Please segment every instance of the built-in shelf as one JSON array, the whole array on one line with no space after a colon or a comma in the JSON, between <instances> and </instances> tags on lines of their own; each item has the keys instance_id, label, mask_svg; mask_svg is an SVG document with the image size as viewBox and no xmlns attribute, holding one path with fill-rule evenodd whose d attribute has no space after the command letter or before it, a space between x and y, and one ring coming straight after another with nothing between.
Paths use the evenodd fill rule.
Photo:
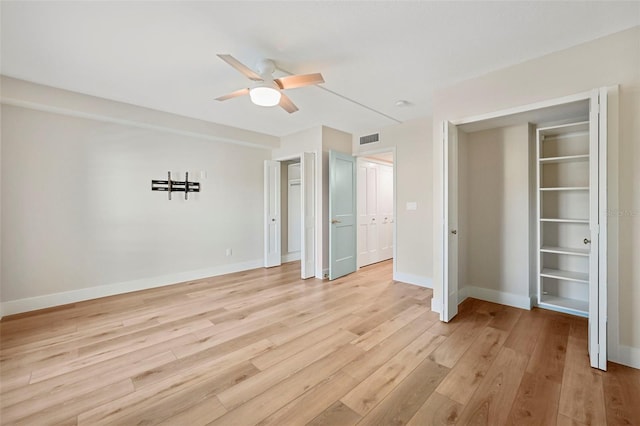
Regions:
<instances>
[{"instance_id":1,"label":"built-in shelf","mask_svg":"<svg viewBox=\"0 0 640 426\"><path fill-rule=\"evenodd\" d=\"M541 186L540 191L588 191L590 187L584 187L580 186L582 187L542 187Z\"/></svg>"},{"instance_id":2,"label":"built-in shelf","mask_svg":"<svg viewBox=\"0 0 640 426\"><path fill-rule=\"evenodd\" d=\"M541 272L540 271L540 276L544 277L557 279L576 282L589 283L589 274L587 273L571 271L567 271L548 268L543 268Z\"/></svg>"},{"instance_id":3,"label":"built-in shelf","mask_svg":"<svg viewBox=\"0 0 640 426\"><path fill-rule=\"evenodd\" d=\"M588 313L589 305L588 301L549 295L542 295L538 306L544 308L580 316L587 317Z\"/></svg>"},{"instance_id":4,"label":"built-in shelf","mask_svg":"<svg viewBox=\"0 0 640 426\"><path fill-rule=\"evenodd\" d=\"M589 220L587 219L564 218L540 218L541 223L542 222L546 222L567 223L572 223L589 224Z\"/></svg>"},{"instance_id":5,"label":"built-in shelf","mask_svg":"<svg viewBox=\"0 0 640 426\"><path fill-rule=\"evenodd\" d=\"M538 128L539 131L549 138L558 137L569 137L575 135L583 135L588 136L589 126L589 121L580 121L571 123L548 126Z\"/></svg>"},{"instance_id":6,"label":"built-in shelf","mask_svg":"<svg viewBox=\"0 0 640 426\"><path fill-rule=\"evenodd\" d=\"M597 151L592 152L589 122L575 122L537 129L537 180L536 184L537 206L538 259L537 276L538 284L537 305L542 308L587 317L589 311L591 246L579 244L583 241L589 242L591 233L589 229L592 198L588 196L593 189L590 171L592 155L597 155Z\"/></svg>"},{"instance_id":7,"label":"built-in shelf","mask_svg":"<svg viewBox=\"0 0 640 426\"><path fill-rule=\"evenodd\" d=\"M540 158L539 161L542 164L561 163L568 162L585 161L589 161L589 154L581 154L579 155L573 155L553 157Z\"/></svg>"},{"instance_id":8,"label":"built-in shelf","mask_svg":"<svg viewBox=\"0 0 640 426\"><path fill-rule=\"evenodd\" d=\"M539 251L546 253L563 254L570 255L585 256L589 256L591 250L587 249L581 249L561 247L549 246L542 246Z\"/></svg>"}]
</instances>

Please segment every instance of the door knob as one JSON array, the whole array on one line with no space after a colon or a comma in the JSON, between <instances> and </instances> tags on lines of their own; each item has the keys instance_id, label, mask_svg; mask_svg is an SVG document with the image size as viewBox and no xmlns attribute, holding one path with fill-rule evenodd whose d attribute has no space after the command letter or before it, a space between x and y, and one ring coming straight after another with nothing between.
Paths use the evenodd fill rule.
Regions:
<instances>
[{"instance_id":1,"label":"door knob","mask_svg":"<svg viewBox=\"0 0 640 426\"><path fill-rule=\"evenodd\" d=\"M331 222L332 224L341 223L341 221L336 219L332 219Z\"/></svg>"},{"instance_id":2,"label":"door knob","mask_svg":"<svg viewBox=\"0 0 640 426\"><path fill-rule=\"evenodd\" d=\"M591 240L590 240L586 238L584 238L583 243L586 245L591 243Z\"/></svg>"},{"instance_id":3,"label":"door knob","mask_svg":"<svg viewBox=\"0 0 640 426\"><path fill-rule=\"evenodd\" d=\"M450 232L452 233L450 234L457 235L457 229L456 231L455 229Z\"/></svg>"},{"instance_id":4,"label":"door knob","mask_svg":"<svg viewBox=\"0 0 640 426\"><path fill-rule=\"evenodd\" d=\"M272 218L271 221L274 222L276 221L275 218Z\"/></svg>"}]
</instances>

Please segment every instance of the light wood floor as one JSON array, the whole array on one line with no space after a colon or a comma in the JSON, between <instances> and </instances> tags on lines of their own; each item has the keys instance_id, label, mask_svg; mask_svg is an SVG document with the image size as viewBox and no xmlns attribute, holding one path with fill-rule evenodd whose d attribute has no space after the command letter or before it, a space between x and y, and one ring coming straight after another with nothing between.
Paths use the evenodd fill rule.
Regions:
<instances>
[{"instance_id":1,"label":"light wood floor","mask_svg":"<svg viewBox=\"0 0 640 426\"><path fill-rule=\"evenodd\" d=\"M299 279L299 267L295 263L267 270L261 269L76 304L1 321L1 424L65 424L282 425L360 425L501 424L579 425L640 424L640 371L609 363L608 373L588 368L586 321L544 310L525 311L470 299L464 302L455 321L444 325L430 309L431 290L391 281L391 262L383 262L333 282Z\"/></svg>"}]
</instances>

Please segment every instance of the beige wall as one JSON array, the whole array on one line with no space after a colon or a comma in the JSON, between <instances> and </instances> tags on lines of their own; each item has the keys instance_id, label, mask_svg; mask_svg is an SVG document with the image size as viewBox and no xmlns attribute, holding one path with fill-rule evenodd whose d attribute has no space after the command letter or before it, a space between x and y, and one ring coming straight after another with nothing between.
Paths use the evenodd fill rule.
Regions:
<instances>
[{"instance_id":1,"label":"beige wall","mask_svg":"<svg viewBox=\"0 0 640 426\"><path fill-rule=\"evenodd\" d=\"M460 277L460 285L483 288L508 293L525 298L529 298L529 264L530 256L529 225L529 189L529 129L526 123L522 125L468 133L465 141L460 139L460 148L467 153L459 158L459 168L465 172L460 178L460 221L464 223L464 228L459 229L459 242L461 251L466 251L468 258L459 260L464 273Z\"/></svg>"},{"instance_id":2,"label":"beige wall","mask_svg":"<svg viewBox=\"0 0 640 426\"><path fill-rule=\"evenodd\" d=\"M436 93L434 100L434 141L442 141L441 124L443 120L453 120L497 111L587 91L595 88L619 84L619 99L611 98L609 107L608 152L608 178L609 208L614 214L609 217L608 238L609 264L608 279L610 358L640 367L640 291L640 178L640 149L638 143L640 137L640 26L635 28L466 81ZM442 224L440 219L434 219L434 230L437 237L433 241L435 274L435 297L440 300L442 285L442 255L440 239ZM437 218L441 208L442 167L436 160L434 178L434 209ZM441 143L434 143L433 158L442 158Z\"/></svg>"},{"instance_id":3,"label":"beige wall","mask_svg":"<svg viewBox=\"0 0 640 426\"><path fill-rule=\"evenodd\" d=\"M359 146L359 136L353 139L353 148L354 156L389 149L395 149L396 195L396 269L397 279L422 285L431 286L433 274L433 223L432 164L432 120L428 117L380 129L380 142ZM407 202L417 202L417 210L407 210Z\"/></svg>"},{"instance_id":4,"label":"beige wall","mask_svg":"<svg viewBox=\"0 0 640 426\"><path fill-rule=\"evenodd\" d=\"M271 156L269 150L223 143L156 130L112 123L7 105L2 105L2 124L2 246L12 248L2 252L1 267L4 314L122 292L261 266L262 260L263 161ZM187 201L183 200L184 193L174 193L170 202L166 193L150 191L151 179L165 179L169 169L178 180L183 180L186 172L201 182L201 193L191 193ZM233 255L226 256L226 248L232 248Z\"/></svg>"},{"instance_id":5,"label":"beige wall","mask_svg":"<svg viewBox=\"0 0 640 426\"><path fill-rule=\"evenodd\" d=\"M276 137L210 123L31 83L2 76L2 120L1 197L1 244L4 248L0 257L0 315L25 311L262 266L262 164L279 141ZM177 193L169 203L165 193L150 191L151 179L163 179L169 169L181 179L186 171L201 181L202 191L184 202ZM232 248L233 255L226 256L226 248Z\"/></svg>"}]
</instances>

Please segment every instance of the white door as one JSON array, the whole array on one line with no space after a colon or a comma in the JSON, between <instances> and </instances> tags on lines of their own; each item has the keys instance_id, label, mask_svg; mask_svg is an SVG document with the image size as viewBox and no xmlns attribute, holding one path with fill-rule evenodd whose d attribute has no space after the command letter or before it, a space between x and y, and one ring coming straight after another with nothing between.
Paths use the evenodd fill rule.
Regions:
<instances>
[{"instance_id":1,"label":"white door","mask_svg":"<svg viewBox=\"0 0 640 426\"><path fill-rule=\"evenodd\" d=\"M303 153L301 160L301 228L301 277L304 279L315 276L315 224L316 220L315 213L315 153Z\"/></svg>"},{"instance_id":2,"label":"white door","mask_svg":"<svg viewBox=\"0 0 640 426\"><path fill-rule=\"evenodd\" d=\"M329 246L329 279L332 280L355 271L357 255L356 242L356 163L355 158L349 155L333 151L329 151L329 215L330 219Z\"/></svg>"},{"instance_id":3,"label":"white door","mask_svg":"<svg viewBox=\"0 0 640 426\"><path fill-rule=\"evenodd\" d=\"M442 311L440 317L442 321L448 322L457 314L458 308L458 207L458 138L456 126L446 121L443 125L443 166L444 170L443 189L443 245L443 296Z\"/></svg>"},{"instance_id":4,"label":"white door","mask_svg":"<svg viewBox=\"0 0 640 426\"><path fill-rule=\"evenodd\" d=\"M379 224L379 241L378 245L379 253L379 261L390 259L393 257L393 224L394 220L393 211L393 166L385 165L380 165L378 174L379 176L379 194L378 198Z\"/></svg>"},{"instance_id":5,"label":"white door","mask_svg":"<svg viewBox=\"0 0 640 426\"><path fill-rule=\"evenodd\" d=\"M379 258L378 247L379 249L378 218L378 164L361 159L358 159L357 164L358 170L357 183L358 187L357 198L357 208L358 242L357 246L358 254L358 265L363 266L377 262Z\"/></svg>"},{"instance_id":6,"label":"white door","mask_svg":"<svg viewBox=\"0 0 640 426\"><path fill-rule=\"evenodd\" d=\"M281 215L280 211L281 207L280 192L280 162L277 161L265 160L264 165L264 267L281 266Z\"/></svg>"},{"instance_id":7,"label":"white door","mask_svg":"<svg viewBox=\"0 0 640 426\"><path fill-rule=\"evenodd\" d=\"M606 214L599 214L606 211L607 202L606 198L607 120L607 98L606 89L593 90L590 101L589 132L590 142L590 153L589 203L590 207L589 222L591 232L589 263L589 345L590 363L592 367L606 370L607 364L607 314L606 271L607 267L606 250ZM601 252L606 254L600 257Z\"/></svg>"}]
</instances>

